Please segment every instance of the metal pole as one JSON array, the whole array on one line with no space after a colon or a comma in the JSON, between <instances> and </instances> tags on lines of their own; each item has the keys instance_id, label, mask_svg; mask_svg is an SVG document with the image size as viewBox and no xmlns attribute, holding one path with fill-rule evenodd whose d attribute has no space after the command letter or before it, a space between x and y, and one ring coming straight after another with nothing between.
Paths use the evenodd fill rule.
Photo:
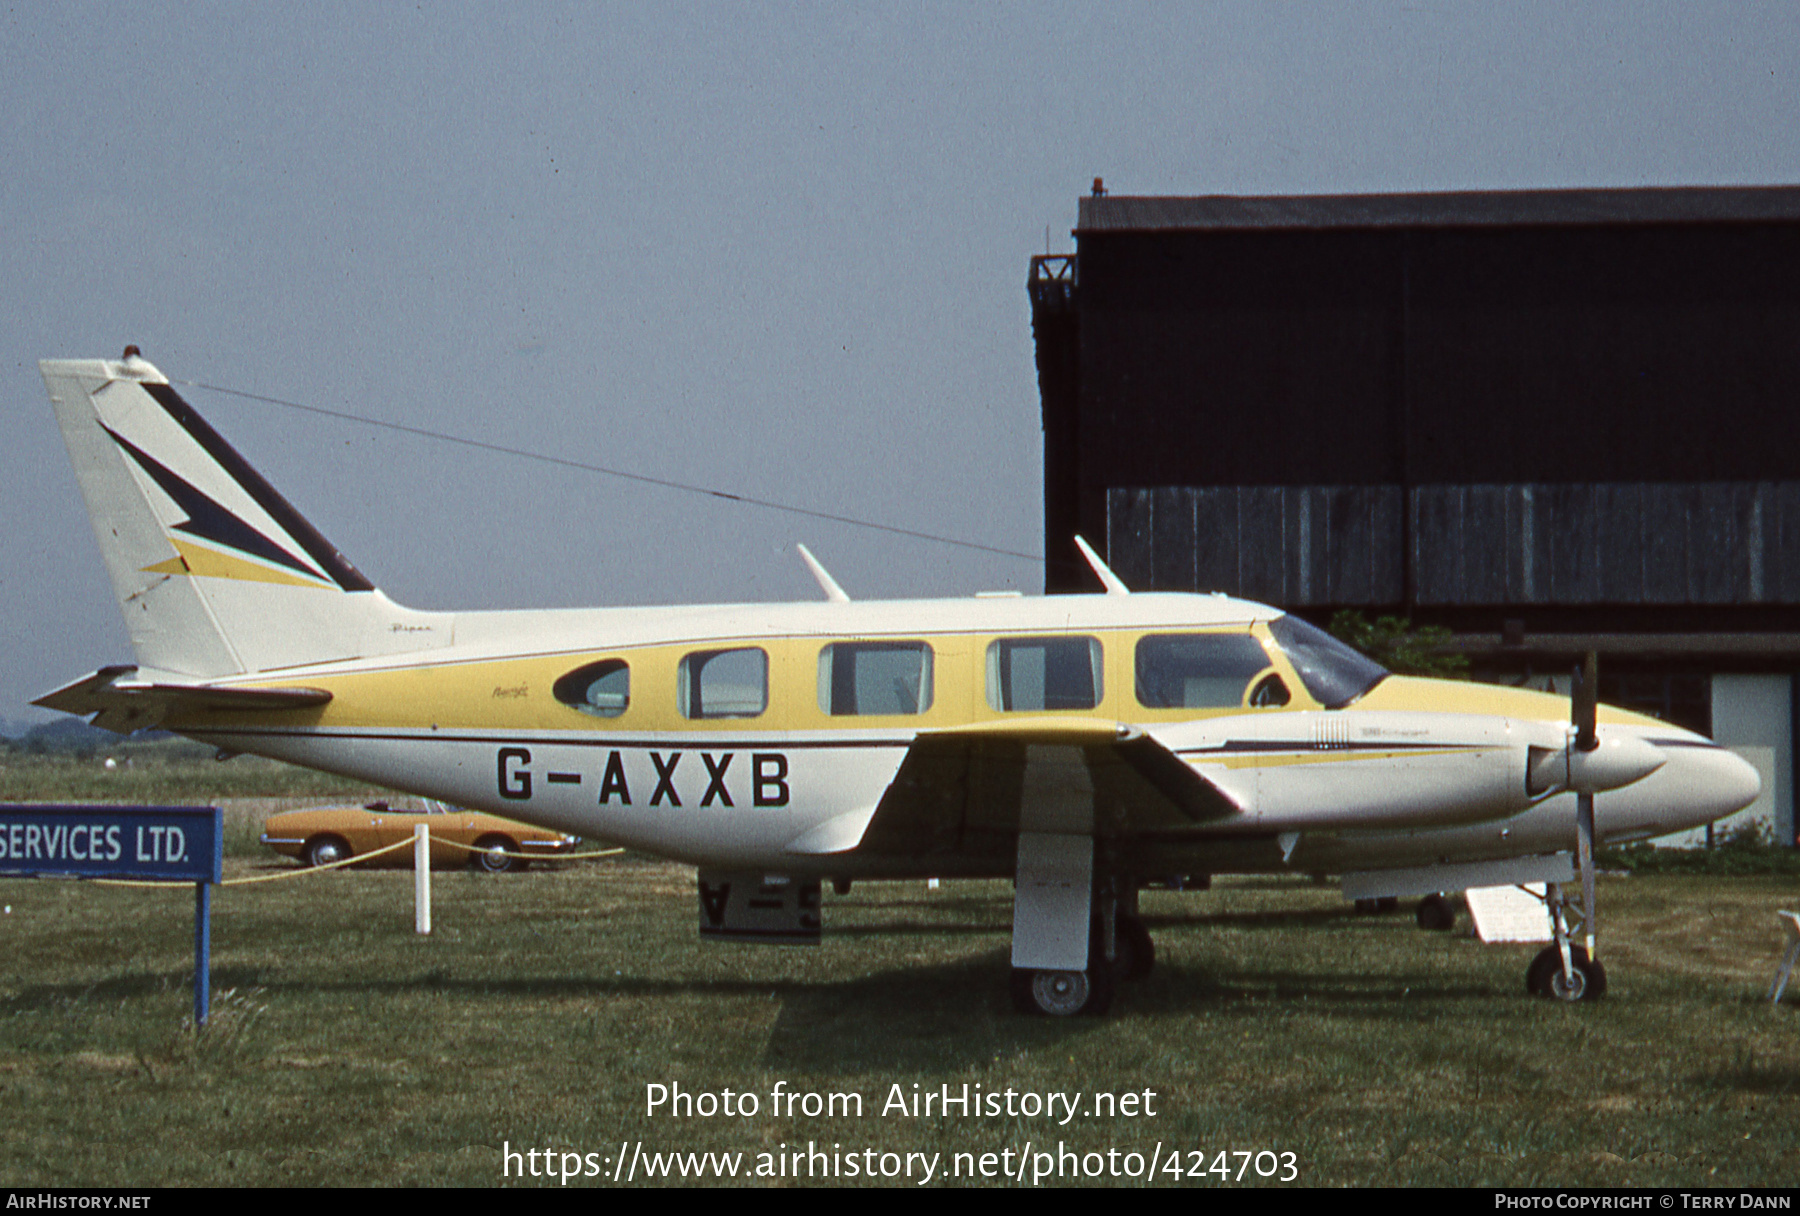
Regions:
<instances>
[{"instance_id":1,"label":"metal pole","mask_svg":"<svg viewBox=\"0 0 1800 1216\"><path fill-rule=\"evenodd\" d=\"M194 1012L196 1032L208 1022L210 1001L210 884L200 881L196 886L195 923L195 981Z\"/></svg>"},{"instance_id":2,"label":"metal pole","mask_svg":"<svg viewBox=\"0 0 1800 1216\"><path fill-rule=\"evenodd\" d=\"M431 907L429 830L426 824L416 824L415 829L414 849L415 871L415 930L419 935L429 935L431 931Z\"/></svg>"}]
</instances>

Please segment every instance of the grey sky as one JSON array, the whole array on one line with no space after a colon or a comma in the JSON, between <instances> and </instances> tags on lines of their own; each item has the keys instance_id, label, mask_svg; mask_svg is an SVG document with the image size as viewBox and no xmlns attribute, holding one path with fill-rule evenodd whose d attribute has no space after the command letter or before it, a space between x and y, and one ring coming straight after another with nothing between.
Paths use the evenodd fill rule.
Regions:
<instances>
[{"instance_id":1,"label":"grey sky","mask_svg":"<svg viewBox=\"0 0 1800 1216\"><path fill-rule=\"evenodd\" d=\"M0 14L0 296L6 433L0 476L9 525L0 537L0 717L27 718L29 697L130 653L37 372L38 358L112 356L133 341L167 374L1031 552L1041 545L1038 405L1024 281L1030 254L1068 249L1076 199L1098 173L1116 194L1268 193L1800 182L1800 10L1788 4L1260 4L1189 5L207 6L24 5ZM1041 585L1037 565L733 506L182 389L219 429L390 596L425 609L816 597L791 545L805 540L854 596L907 596Z\"/></svg>"}]
</instances>

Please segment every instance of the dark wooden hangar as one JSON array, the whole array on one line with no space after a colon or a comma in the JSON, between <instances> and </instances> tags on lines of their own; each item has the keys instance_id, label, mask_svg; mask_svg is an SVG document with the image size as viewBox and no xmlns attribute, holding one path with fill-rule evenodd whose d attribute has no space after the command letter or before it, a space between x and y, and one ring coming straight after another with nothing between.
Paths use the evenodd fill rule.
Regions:
<instances>
[{"instance_id":1,"label":"dark wooden hangar","mask_svg":"<svg viewBox=\"0 0 1800 1216\"><path fill-rule=\"evenodd\" d=\"M1081 199L1074 256L1033 258L1030 283L1045 436L1047 591L1091 586L1071 537L1085 535L1133 589L1216 590L1281 605L1324 624L1342 607L1450 626L1483 678L1541 682L1597 649L1606 699L1654 711L1742 749L1766 774L1760 814L1792 841L1797 672L1800 662L1800 187L1752 187L1243 198L1094 196Z\"/></svg>"}]
</instances>

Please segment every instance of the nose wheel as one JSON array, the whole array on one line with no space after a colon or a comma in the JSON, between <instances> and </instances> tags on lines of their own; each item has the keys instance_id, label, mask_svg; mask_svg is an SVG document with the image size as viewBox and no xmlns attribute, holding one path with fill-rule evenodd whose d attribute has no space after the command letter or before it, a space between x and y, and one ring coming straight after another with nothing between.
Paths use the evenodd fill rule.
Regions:
<instances>
[{"instance_id":1,"label":"nose wheel","mask_svg":"<svg viewBox=\"0 0 1800 1216\"><path fill-rule=\"evenodd\" d=\"M1553 945L1546 948L1535 957L1527 972L1526 987L1531 994L1568 1002L1597 1000L1605 994L1607 983L1604 967L1596 960L1591 960L1583 947L1571 946L1570 966L1565 973L1560 947Z\"/></svg>"},{"instance_id":2,"label":"nose wheel","mask_svg":"<svg viewBox=\"0 0 1800 1216\"><path fill-rule=\"evenodd\" d=\"M1535 956L1527 971L1526 988L1533 995L1566 1002L1599 1000L1607 991L1607 979L1604 967L1590 954L1590 949L1574 942L1582 929L1592 927L1591 893L1579 903L1572 902L1557 883L1547 885L1545 899L1555 941ZM1583 869L1589 870L1584 890L1592 892L1591 857L1590 852L1584 860ZM1590 943L1595 939L1590 931L1586 937Z\"/></svg>"}]
</instances>

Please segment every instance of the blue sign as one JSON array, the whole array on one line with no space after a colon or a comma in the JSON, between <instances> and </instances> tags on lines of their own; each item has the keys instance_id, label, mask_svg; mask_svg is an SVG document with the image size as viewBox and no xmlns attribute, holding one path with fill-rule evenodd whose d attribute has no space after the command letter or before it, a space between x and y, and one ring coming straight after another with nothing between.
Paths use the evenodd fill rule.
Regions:
<instances>
[{"instance_id":1,"label":"blue sign","mask_svg":"<svg viewBox=\"0 0 1800 1216\"><path fill-rule=\"evenodd\" d=\"M219 883L222 869L222 814L217 808L144 806L0 804L0 876L66 876Z\"/></svg>"}]
</instances>

